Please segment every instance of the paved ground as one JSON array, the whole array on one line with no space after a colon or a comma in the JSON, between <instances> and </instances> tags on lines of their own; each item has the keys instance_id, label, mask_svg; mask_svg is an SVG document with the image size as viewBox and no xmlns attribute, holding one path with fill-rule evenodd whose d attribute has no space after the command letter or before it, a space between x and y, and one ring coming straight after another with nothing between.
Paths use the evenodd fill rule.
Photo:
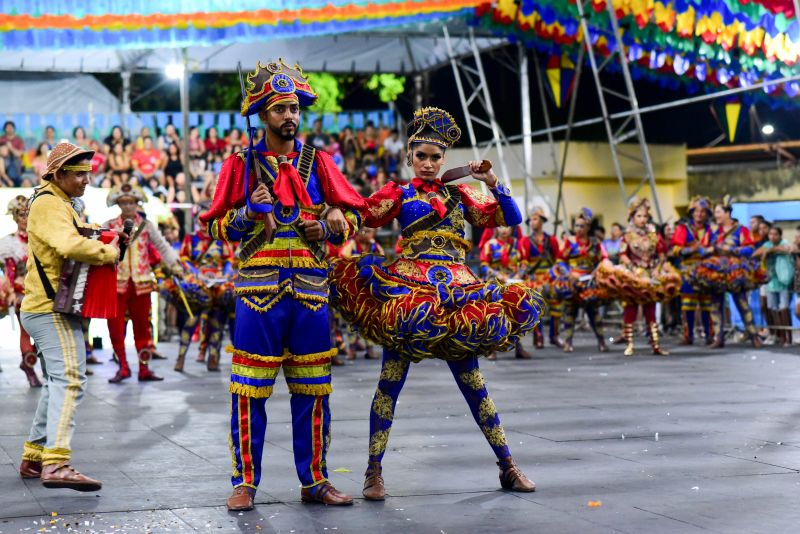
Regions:
<instances>
[{"instance_id":1,"label":"paved ground","mask_svg":"<svg viewBox=\"0 0 800 534\"><path fill-rule=\"evenodd\" d=\"M171 372L171 362L156 362L156 368L168 378L164 383L109 385L113 364L98 366L78 415L74 465L105 483L98 495L45 489L36 481L21 482L15 471L38 393L27 388L13 351L0 348L0 512L0 532L120 532L227 531L292 533L375 532L453 533L462 532L634 533L685 532L797 532L800 521L800 450L799 407L800 353L795 349L753 351L739 345L714 354L702 349L673 347L673 356L623 358L619 346L610 354L597 354L585 340L571 356L550 349L538 352L534 361L520 361L507 356L483 367L518 461L540 488L535 494L513 494L500 491L492 453L470 417L445 365L430 361L414 366L400 402L384 469L389 498L384 504L357 500L353 508L339 509L300 504L298 483L293 468L286 387L280 386L270 403L270 423L263 481L255 511L245 514L228 513L222 505L229 492L227 372L208 374L200 364L188 362L185 376ZM354 364L334 370L333 443L329 457L332 481L341 489L359 497L368 441L367 415L379 364L361 359ZM166 343L162 351L174 355L175 347Z\"/></svg>"}]
</instances>

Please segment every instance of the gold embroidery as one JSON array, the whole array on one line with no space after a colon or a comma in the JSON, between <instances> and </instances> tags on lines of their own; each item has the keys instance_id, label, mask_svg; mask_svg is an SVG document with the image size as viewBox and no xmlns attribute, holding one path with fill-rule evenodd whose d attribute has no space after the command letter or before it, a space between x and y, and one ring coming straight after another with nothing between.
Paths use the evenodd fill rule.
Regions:
<instances>
[{"instance_id":1,"label":"gold embroidery","mask_svg":"<svg viewBox=\"0 0 800 534\"><path fill-rule=\"evenodd\" d=\"M508 444L504 430L501 425L491 427L487 426L480 426L489 443L494 446L505 446Z\"/></svg>"},{"instance_id":2,"label":"gold embroidery","mask_svg":"<svg viewBox=\"0 0 800 534\"><path fill-rule=\"evenodd\" d=\"M469 214L475 226L483 227L487 224L489 220L489 216L483 213L479 208L471 205L468 209Z\"/></svg>"},{"instance_id":3,"label":"gold embroidery","mask_svg":"<svg viewBox=\"0 0 800 534\"><path fill-rule=\"evenodd\" d=\"M388 440L389 433L389 429L378 431L371 435L370 439L369 450L369 456L376 456L381 454L385 451Z\"/></svg>"},{"instance_id":4,"label":"gold embroidery","mask_svg":"<svg viewBox=\"0 0 800 534\"><path fill-rule=\"evenodd\" d=\"M377 390L372 405L372 410L379 418L390 421L393 421L393 399L379 390Z\"/></svg>"},{"instance_id":5,"label":"gold embroidery","mask_svg":"<svg viewBox=\"0 0 800 534\"><path fill-rule=\"evenodd\" d=\"M482 390L485 386L485 381L480 370L475 368L474 370L467 372L462 373L458 376L462 382L470 387L475 390Z\"/></svg>"},{"instance_id":6,"label":"gold embroidery","mask_svg":"<svg viewBox=\"0 0 800 534\"><path fill-rule=\"evenodd\" d=\"M472 200L476 203L481 205L490 203L495 200L482 192L475 189L470 186L467 186L460 189L461 192L466 194Z\"/></svg>"},{"instance_id":7,"label":"gold embroidery","mask_svg":"<svg viewBox=\"0 0 800 534\"><path fill-rule=\"evenodd\" d=\"M454 283L461 285L469 285L474 284L478 282L478 279L466 268L461 269L453 269Z\"/></svg>"},{"instance_id":8,"label":"gold embroidery","mask_svg":"<svg viewBox=\"0 0 800 534\"><path fill-rule=\"evenodd\" d=\"M241 476L241 474L237 467L237 463L232 439L232 435L229 433L228 437L228 441L231 458L232 470L232 477L237 478Z\"/></svg>"},{"instance_id":9,"label":"gold embroidery","mask_svg":"<svg viewBox=\"0 0 800 534\"><path fill-rule=\"evenodd\" d=\"M384 381L395 382L400 381L403 377L409 365L406 361L395 361L389 360L384 362L379 379Z\"/></svg>"},{"instance_id":10,"label":"gold embroidery","mask_svg":"<svg viewBox=\"0 0 800 534\"><path fill-rule=\"evenodd\" d=\"M402 276L410 278L415 279L421 278L423 276L421 271L415 263L411 261L400 259L395 262L393 266L395 271Z\"/></svg>"},{"instance_id":11,"label":"gold embroidery","mask_svg":"<svg viewBox=\"0 0 800 534\"><path fill-rule=\"evenodd\" d=\"M276 176L278 172L278 164L277 159L273 156L266 156L265 159L269 166L273 171Z\"/></svg>"},{"instance_id":12,"label":"gold embroidery","mask_svg":"<svg viewBox=\"0 0 800 534\"><path fill-rule=\"evenodd\" d=\"M394 204L394 201L390 199L382 199L378 205L369 208L370 215L375 218L379 218L383 217L386 213L390 211Z\"/></svg>"},{"instance_id":13,"label":"gold embroidery","mask_svg":"<svg viewBox=\"0 0 800 534\"><path fill-rule=\"evenodd\" d=\"M491 398L487 397L481 401L479 408L479 418L481 422L486 423L494 421L496 414L496 408Z\"/></svg>"}]
</instances>

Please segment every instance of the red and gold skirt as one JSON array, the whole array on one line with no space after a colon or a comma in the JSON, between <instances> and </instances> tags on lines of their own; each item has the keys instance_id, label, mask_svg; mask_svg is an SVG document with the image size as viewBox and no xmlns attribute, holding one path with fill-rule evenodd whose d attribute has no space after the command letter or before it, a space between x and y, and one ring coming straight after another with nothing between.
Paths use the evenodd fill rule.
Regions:
<instances>
[{"instance_id":1,"label":"red and gold skirt","mask_svg":"<svg viewBox=\"0 0 800 534\"><path fill-rule=\"evenodd\" d=\"M430 262L400 258L387 264L381 256L368 255L357 258L334 260L330 271L331 303L339 309L345 319L366 338L391 350L412 361L433 358L456 360L510 348L539 322L545 304L542 295L521 283L505 284L480 281L466 265L458 263Z\"/></svg>"}]
</instances>

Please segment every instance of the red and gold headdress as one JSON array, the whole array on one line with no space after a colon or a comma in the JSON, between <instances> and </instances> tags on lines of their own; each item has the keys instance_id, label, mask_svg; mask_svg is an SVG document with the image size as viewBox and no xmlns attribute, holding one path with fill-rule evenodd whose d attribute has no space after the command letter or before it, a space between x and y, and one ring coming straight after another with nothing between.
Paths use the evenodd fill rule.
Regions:
<instances>
[{"instance_id":1,"label":"red and gold headdress","mask_svg":"<svg viewBox=\"0 0 800 534\"><path fill-rule=\"evenodd\" d=\"M630 221L638 210L641 208L643 208L649 211L651 206L649 199L643 198L633 197L628 204L628 220Z\"/></svg>"},{"instance_id":2,"label":"red and gold headdress","mask_svg":"<svg viewBox=\"0 0 800 534\"><path fill-rule=\"evenodd\" d=\"M712 215L712 209L710 200L706 197L697 195L690 200L687 212L690 217L691 217L695 209L700 209L706 211L707 215L710 216Z\"/></svg>"},{"instance_id":3,"label":"red and gold headdress","mask_svg":"<svg viewBox=\"0 0 800 534\"><path fill-rule=\"evenodd\" d=\"M454 119L449 113L439 108L433 107L426 107L414 111L413 119L409 126L408 147L417 142L430 143L439 146L445 149L454 145L461 138L461 131Z\"/></svg>"},{"instance_id":4,"label":"red and gold headdress","mask_svg":"<svg viewBox=\"0 0 800 534\"><path fill-rule=\"evenodd\" d=\"M259 61L255 71L246 75L245 90L246 95L241 107L241 116L247 116L255 114L263 110L267 110L279 103L292 102L297 103L302 107L311 106L316 100L318 96L313 90L301 68L296 62L293 68L289 66L280 58L276 61L271 61L265 66Z\"/></svg>"}]
</instances>

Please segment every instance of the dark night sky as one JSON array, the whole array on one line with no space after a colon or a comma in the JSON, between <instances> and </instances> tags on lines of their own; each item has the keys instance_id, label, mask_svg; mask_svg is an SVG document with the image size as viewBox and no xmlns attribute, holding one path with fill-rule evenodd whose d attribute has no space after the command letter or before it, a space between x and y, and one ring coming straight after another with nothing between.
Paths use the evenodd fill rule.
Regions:
<instances>
[{"instance_id":1,"label":"dark night sky","mask_svg":"<svg viewBox=\"0 0 800 534\"><path fill-rule=\"evenodd\" d=\"M706 101L667 110L645 114L643 120L647 142L652 143L687 144L690 148L705 146L722 133L710 110L712 101ZM518 134L521 130L518 75L484 56L484 64L492 91L493 104L501 126L508 136ZM452 113L461 125L463 117L450 66L432 73L430 85L432 93L429 104L445 108ZM800 101L797 110L771 110L768 105L758 104L757 110L762 123L772 123L777 131L768 139L772 140L800 138ZM601 115L593 77L587 65L583 72L579 89L575 120L594 118ZM666 102L693 96L682 88L675 91L662 88L656 83L641 80L634 83L640 107ZM533 130L544 128L544 120L541 112L534 71L530 72ZM607 140L604 125L600 123L596 125L573 130L573 140ZM567 103L557 110L548 95L547 99L552 125L567 124ZM624 88L621 74L603 74L604 83L612 89L622 92ZM624 103L615 97L606 97L611 112L626 110ZM749 127L745 124L741 137L737 136L736 143L751 143ZM483 130L483 134L476 132L479 138L487 139L491 136L489 130ZM404 114L410 113L410 106L400 104ZM544 141L546 137L539 137L534 141ZM760 136L752 142L762 142ZM564 134L556 134L558 140ZM540 64L546 61L540 57ZM533 61L529 62L533 70Z\"/></svg>"},{"instance_id":2,"label":"dark night sky","mask_svg":"<svg viewBox=\"0 0 800 534\"><path fill-rule=\"evenodd\" d=\"M711 100L644 115L643 120L647 141L651 143L687 144L690 148L705 146L722 133L710 110ZM483 59L492 94L492 98L499 123L508 136L519 134L521 130L518 75L484 53ZM450 65L430 73L430 93L426 104L442 107L451 112L463 128L463 117ZM758 104L757 109L762 122L774 124L776 131L768 140L800 139L800 101L796 110L771 110L768 105ZM581 120L601 116L593 78L587 66L584 70L579 88L575 120ZM646 81L634 81L637 97L641 107L693 96L682 88L675 91L661 88L658 84ZM345 109L372 109L384 107L376 95L367 89L353 87L343 103ZM212 88L219 75L195 74L192 81L191 102L192 109L207 109L204 94ZM154 92L149 99L164 110L178 110L179 106L177 86L169 84ZM541 111L532 61L530 74L533 130L544 128L544 120ZM606 141L603 123L573 131L573 140ZM161 75L135 75L133 96L161 81ZM411 117L413 80L408 76L406 84L406 93L397 103L404 117ZM567 103L557 110L548 95L547 100L553 125L565 124L567 120ZM614 90L624 91L621 74L603 74L604 83ZM119 75L98 75L100 79L117 95L119 90ZM761 135L751 141L750 128L745 123L737 143L762 142ZM624 102L609 96L607 100L611 112L625 110ZM489 140L491 132L476 125L478 140ZM533 141L546 141L542 135ZM545 58L539 58L542 65L546 63ZM564 134L556 134L556 139L562 138ZM510 52L516 53L516 48L510 48ZM134 104L134 110L143 109Z\"/></svg>"}]
</instances>

